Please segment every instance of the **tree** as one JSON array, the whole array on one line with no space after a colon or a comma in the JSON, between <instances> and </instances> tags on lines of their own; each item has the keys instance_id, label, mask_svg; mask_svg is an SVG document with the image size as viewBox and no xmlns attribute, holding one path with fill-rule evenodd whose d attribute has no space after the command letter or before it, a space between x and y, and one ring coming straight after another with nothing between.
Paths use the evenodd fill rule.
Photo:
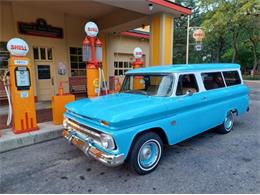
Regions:
<instances>
[{"instance_id":1,"label":"tree","mask_svg":"<svg viewBox=\"0 0 260 195\"><path fill-rule=\"evenodd\" d=\"M182 5L192 8L193 13L190 19L190 26L199 26L203 27L206 34L205 38L203 41L203 50L199 52L193 50L191 45L195 42L190 41L189 61L192 63L211 62L236 62L241 64L243 70L248 69L249 67L255 71L260 63L260 20L259 15L260 5L259 0L221 0L217 1L213 0L188 0L182 1L178 0L177 2L182 3ZM173 62L176 63L185 63L186 45L187 17L184 16L175 20ZM192 35L192 31L190 31L190 35Z\"/></svg>"},{"instance_id":2,"label":"tree","mask_svg":"<svg viewBox=\"0 0 260 195\"><path fill-rule=\"evenodd\" d=\"M207 10L205 18L202 25L207 29L207 35L213 39L218 40L219 44L219 50L221 51L223 44L224 39L222 38L228 35L226 34L230 34L231 46L233 50L232 57L232 63L236 61L238 53L238 42L240 41L239 37L243 31L251 31L255 35L256 27L253 22L256 18L256 16L247 13L257 12L255 11L258 7L257 0L224 0L218 1L206 0L202 0L201 7L202 10ZM257 43L259 40L254 36L251 36L252 40L250 39L256 54Z\"/></svg>"}]
</instances>

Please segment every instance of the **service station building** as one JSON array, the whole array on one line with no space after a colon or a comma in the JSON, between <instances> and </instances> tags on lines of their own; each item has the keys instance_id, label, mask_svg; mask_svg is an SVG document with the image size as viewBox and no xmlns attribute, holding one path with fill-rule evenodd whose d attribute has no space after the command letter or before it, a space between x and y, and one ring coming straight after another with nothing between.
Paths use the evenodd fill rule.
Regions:
<instances>
[{"instance_id":1,"label":"service station building","mask_svg":"<svg viewBox=\"0 0 260 195\"><path fill-rule=\"evenodd\" d=\"M136 0L132 1L108 0L44 1L37 0L31 1L17 1L8 0L0 2L1 13L0 28L0 73L2 74L4 70L8 69L8 63L9 53L5 47L9 39L16 37L24 39L29 44L29 51L28 55L31 59L33 64L33 78L35 95L37 101L42 101L51 100L52 96L58 93L59 82L62 82L65 93L69 93L78 94L82 93L86 95L86 63L82 61L82 44L85 36L84 25L89 21L93 21L99 26L99 32L98 36L102 42L103 57L102 63L106 79L109 86L109 90L113 92L118 84L122 81L123 76L126 71L132 68L131 64L134 60L133 51L135 47L140 47L143 51L143 59L145 66L152 65L172 64L172 58L174 19L183 15L187 15L191 14L191 10L169 0ZM5 98L4 92L1 92L1 98Z\"/></svg>"}]
</instances>

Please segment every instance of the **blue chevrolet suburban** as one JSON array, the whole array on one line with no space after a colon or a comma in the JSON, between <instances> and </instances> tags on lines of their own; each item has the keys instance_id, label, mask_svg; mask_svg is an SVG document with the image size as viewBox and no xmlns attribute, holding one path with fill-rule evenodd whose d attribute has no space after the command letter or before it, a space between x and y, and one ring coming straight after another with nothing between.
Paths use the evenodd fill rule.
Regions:
<instances>
[{"instance_id":1,"label":"blue chevrolet suburban","mask_svg":"<svg viewBox=\"0 0 260 195\"><path fill-rule=\"evenodd\" d=\"M218 132L224 134L228 133L232 130L235 116L239 116L249 110L249 102L248 89L243 83L240 70L240 65L236 64L193 64L191 65L181 65L159 66L150 67L131 70L126 73L125 78L119 93L99 97L91 99L83 99L67 104L63 122L64 130L63 135L68 141L82 150L86 155L91 156L103 163L107 165L114 166L127 162L132 169L139 174L146 174L156 169L163 153L163 145L172 145L212 128L217 127Z\"/></svg>"}]
</instances>

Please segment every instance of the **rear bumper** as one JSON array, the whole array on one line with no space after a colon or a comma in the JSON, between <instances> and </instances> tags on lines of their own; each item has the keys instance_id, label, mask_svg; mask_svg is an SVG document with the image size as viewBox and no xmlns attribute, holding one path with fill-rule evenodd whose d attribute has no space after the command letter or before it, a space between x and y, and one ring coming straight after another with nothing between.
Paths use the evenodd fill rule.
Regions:
<instances>
[{"instance_id":1,"label":"rear bumper","mask_svg":"<svg viewBox=\"0 0 260 195\"><path fill-rule=\"evenodd\" d=\"M86 136L78 135L80 134L75 131L71 130L66 130L66 128L63 132L63 136L72 144L74 145L81 150L88 156L91 156L97 160L108 166L117 166L123 163L124 161L124 154L119 154L117 155L105 153L105 152L99 149L92 144L90 139Z\"/></svg>"}]
</instances>

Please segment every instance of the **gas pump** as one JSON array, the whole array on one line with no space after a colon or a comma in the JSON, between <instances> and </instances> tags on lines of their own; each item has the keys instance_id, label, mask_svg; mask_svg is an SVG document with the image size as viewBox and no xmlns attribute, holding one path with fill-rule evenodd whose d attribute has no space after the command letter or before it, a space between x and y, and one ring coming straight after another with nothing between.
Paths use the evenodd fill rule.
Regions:
<instances>
[{"instance_id":1,"label":"gas pump","mask_svg":"<svg viewBox=\"0 0 260 195\"><path fill-rule=\"evenodd\" d=\"M135 60L132 64L134 70L135 69L143 67L143 63L144 64L141 60L143 53L141 48L137 47L136 47L133 52L134 58L135 56ZM143 84L141 84L141 82L142 76L135 76L134 79L134 88L137 89L141 89L143 88Z\"/></svg>"},{"instance_id":2,"label":"gas pump","mask_svg":"<svg viewBox=\"0 0 260 195\"><path fill-rule=\"evenodd\" d=\"M92 98L93 97L100 96L100 94L102 87L102 83L103 83L105 90L105 91L107 95L108 91L105 79L104 72L102 68L102 43L97 37L98 32L98 28L96 24L93 22L87 22L85 26L85 31L87 35L84 40L83 43L83 59L86 63L87 91L88 97Z\"/></svg>"},{"instance_id":3,"label":"gas pump","mask_svg":"<svg viewBox=\"0 0 260 195\"><path fill-rule=\"evenodd\" d=\"M32 80L32 66L29 58L26 56L29 50L27 43L23 40L18 38L14 38L9 40L7 44L7 48L11 55L9 59L10 88L8 84L8 78L6 77L5 85L9 103L9 118L7 122L10 124L11 120L11 114L14 113L12 118L13 122L12 128L15 133L21 133L36 130L38 129L37 125L36 116L36 111L35 107L33 87Z\"/></svg>"}]
</instances>

